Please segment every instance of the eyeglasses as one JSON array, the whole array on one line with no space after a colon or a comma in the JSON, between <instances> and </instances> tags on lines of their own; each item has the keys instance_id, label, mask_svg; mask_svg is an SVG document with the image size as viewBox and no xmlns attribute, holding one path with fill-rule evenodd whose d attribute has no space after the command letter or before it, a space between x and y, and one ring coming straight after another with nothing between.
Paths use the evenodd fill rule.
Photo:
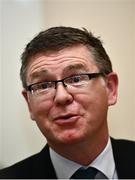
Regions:
<instances>
[{"instance_id":1,"label":"eyeglasses","mask_svg":"<svg viewBox=\"0 0 135 180\"><path fill-rule=\"evenodd\" d=\"M57 86L57 84L61 82L65 88L69 90L69 91L76 92L80 89L86 87L91 79L96 78L100 76L105 76L105 74L101 72L97 73L91 73L79 74L64 78L64 79L52 81L47 81L35 83L27 86L26 89L26 90L31 92L34 95L39 96L46 95L47 98L53 96L54 92L55 93Z\"/></svg>"}]
</instances>

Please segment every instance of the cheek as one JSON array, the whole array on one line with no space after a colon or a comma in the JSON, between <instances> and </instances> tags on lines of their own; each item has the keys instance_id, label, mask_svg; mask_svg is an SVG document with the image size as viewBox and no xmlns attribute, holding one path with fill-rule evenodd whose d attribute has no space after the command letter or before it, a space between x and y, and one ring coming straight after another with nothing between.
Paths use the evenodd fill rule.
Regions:
<instances>
[{"instance_id":1,"label":"cheek","mask_svg":"<svg viewBox=\"0 0 135 180\"><path fill-rule=\"evenodd\" d=\"M92 90L83 94L79 94L75 96L76 101L80 104L83 109L84 112L85 110L85 113L90 114L97 114L98 112L101 113L102 111L106 111L106 110L108 106L108 99L107 94L105 89L104 88L102 89Z\"/></svg>"},{"instance_id":2,"label":"cheek","mask_svg":"<svg viewBox=\"0 0 135 180\"><path fill-rule=\"evenodd\" d=\"M31 103L31 110L32 116L33 116L35 121L42 121L44 119L48 119L48 115L51 108L53 104L52 101L44 101L46 102L42 101L38 102L39 101L35 101Z\"/></svg>"}]
</instances>

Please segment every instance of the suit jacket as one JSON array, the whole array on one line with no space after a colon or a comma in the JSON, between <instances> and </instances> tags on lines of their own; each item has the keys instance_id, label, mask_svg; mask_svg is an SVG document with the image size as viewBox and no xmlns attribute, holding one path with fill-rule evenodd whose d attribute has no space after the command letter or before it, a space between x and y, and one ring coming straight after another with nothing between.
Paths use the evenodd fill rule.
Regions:
<instances>
[{"instance_id":1,"label":"suit jacket","mask_svg":"<svg viewBox=\"0 0 135 180\"><path fill-rule=\"evenodd\" d=\"M0 178L3 179L22 179L20 178L27 179L57 179L55 171L50 158L48 145L46 145L44 149L39 153L32 156L16 164L4 169L0 170ZM135 179L135 142L126 140L120 140L112 139L111 137L111 140L116 168L119 180L120 179Z\"/></svg>"}]
</instances>

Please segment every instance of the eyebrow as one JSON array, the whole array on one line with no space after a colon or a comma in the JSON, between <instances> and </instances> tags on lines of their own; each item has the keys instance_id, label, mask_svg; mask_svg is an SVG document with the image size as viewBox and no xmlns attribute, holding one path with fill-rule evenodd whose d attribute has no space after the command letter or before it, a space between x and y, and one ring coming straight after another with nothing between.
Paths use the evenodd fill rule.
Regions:
<instances>
[{"instance_id":1,"label":"eyebrow","mask_svg":"<svg viewBox=\"0 0 135 180\"><path fill-rule=\"evenodd\" d=\"M33 79L36 78L50 74L48 73L50 72L46 69L42 69L42 70L34 72L29 76Z\"/></svg>"},{"instance_id":2,"label":"eyebrow","mask_svg":"<svg viewBox=\"0 0 135 180\"><path fill-rule=\"evenodd\" d=\"M88 71L88 67L82 64L73 64L75 65L70 65L64 68L63 73L64 74L70 73L81 70L86 71Z\"/></svg>"},{"instance_id":3,"label":"eyebrow","mask_svg":"<svg viewBox=\"0 0 135 180\"><path fill-rule=\"evenodd\" d=\"M88 70L87 66L85 66L82 64L73 64L75 65L70 65L64 68L63 73L61 74L65 75L69 73L72 73L76 71L83 71L81 70L85 71L89 71ZM33 72L30 76L31 80L32 79L48 76L50 74L52 74L46 69L42 69L39 71Z\"/></svg>"}]
</instances>

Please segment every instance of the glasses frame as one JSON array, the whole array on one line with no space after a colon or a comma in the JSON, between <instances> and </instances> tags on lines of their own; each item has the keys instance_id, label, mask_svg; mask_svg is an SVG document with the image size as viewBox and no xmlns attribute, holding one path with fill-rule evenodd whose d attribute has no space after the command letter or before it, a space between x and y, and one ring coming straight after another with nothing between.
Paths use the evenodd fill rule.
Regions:
<instances>
[{"instance_id":1,"label":"glasses frame","mask_svg":"<svg viewBox=\"0 0 135 180\"><path fill-rule=\"evenodd\" d=\"M60 80L48 81L44 81L47 82L51 82L55 83L55 90L57 87L57 85L60 81L62 83L64 87L67 87L69 85L66 85L64 81L67 79L68 79L75 76L83 75L87 75L89 77L89 81L90 80L94 78L98 78L97 77L101 76L105 77L105 74L102 72L99 72L95 73L86 73L76 74L72 76L66 77ZM34 83L27 86L26 89L27 91L32 92L32 86L35 85L42 83L45 83L43 82L36 82L38 83Z\"/></svg>"}]
</instances>

